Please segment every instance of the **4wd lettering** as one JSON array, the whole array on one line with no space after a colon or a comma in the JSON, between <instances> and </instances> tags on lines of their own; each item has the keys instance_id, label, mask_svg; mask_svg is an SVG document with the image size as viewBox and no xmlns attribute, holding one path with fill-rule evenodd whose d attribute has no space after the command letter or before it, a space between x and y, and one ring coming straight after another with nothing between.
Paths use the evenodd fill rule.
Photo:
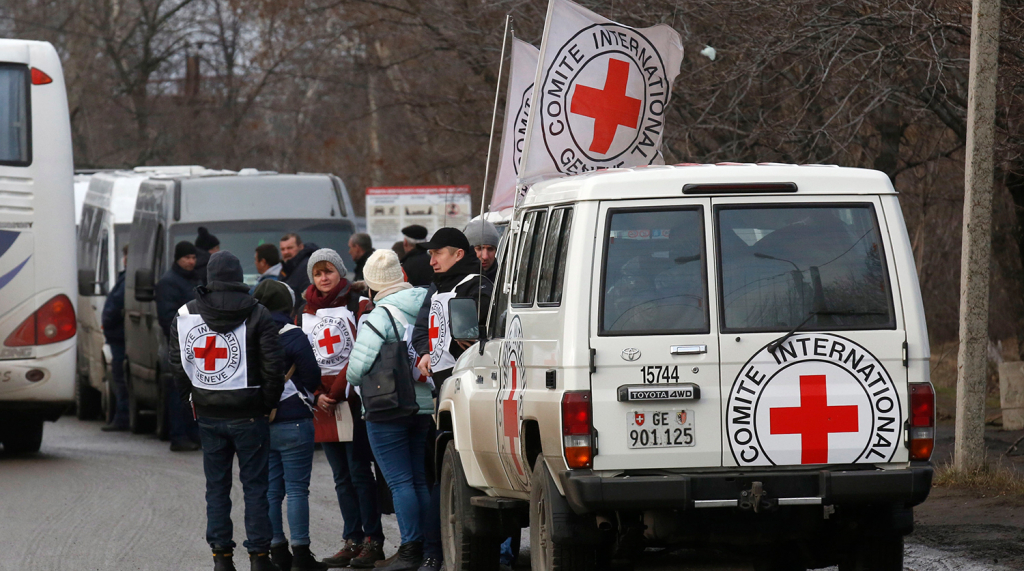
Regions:
<instances>
[{"instance_id":1,"label":"4wd lettering","mask_svg":"<svg viewBox=\"0 0 1024 571\"><path fill-rule=\"evenodd\" d=\"M762 347L743 367L730 389L726 412L726 426L729 443L735 461L742 466L843 463L882 463L891 461L901 441L899 429L902 413L899 395L895 384L881 363L867 350L851 340L831 334L815 333L795 335L774 352Z\"/></svg>"}]
</instances>

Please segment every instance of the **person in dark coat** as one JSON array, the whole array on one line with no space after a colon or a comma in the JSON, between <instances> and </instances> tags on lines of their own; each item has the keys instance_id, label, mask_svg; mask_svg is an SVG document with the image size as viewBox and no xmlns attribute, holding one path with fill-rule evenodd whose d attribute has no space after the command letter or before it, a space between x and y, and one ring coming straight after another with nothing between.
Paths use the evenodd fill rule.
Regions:
<instances>
[{"instance_id":1,"label":"person in dark coat","mask_svg":"<svg viewBox=\"0 0 1024 571\"><path fill-rule=\"evenodd\" d=\"M169 356L178 394L183 402L192 401L199 419L206 479L207 525L206 538L213 552L216 570L234 570L231 558L233 549L230 497L233 459L237 453L245 506L246 547L250 555L250 566L255 571L278 571L269 556L273 533L269 515L268 478L270 439L268 415L278 405L284 386L284 354L279 341L279 326L266 308L258 304L248 293L239 259L228 251L212 254L208 267L209 285L197 288L197 298L179 310L170 331Z\"/></svg>"},{"instance_id":2,"label":"person in dark coat","mask_svg":"<svg viewBox=\"0 0 1024 571\"><path fill-rule=\"evenodd\" d=\"M313 394L321 385L321 373L313 351L306 336L301 329L292 323L291 314L294 303L294 292L283 282L271 279L260 282L253 296L262 305L267 308L279 329L279 338L285 357L283 367L292 374L285 380L285 388L270 426L269 486L268 498L273 535L271 546L271 558L282 570L317 571L323 568L310 550L309 521L309 487L314 453ZM281 505L286 495L288 524L294 556L285 537Z\"/></svg>"},{"instance_id":3,"label":"person in dark coat","mask_svg":"<svg viewBox=\"0 0 1024 571\"><path fill-rule=\"evenodd\" d=\"M305 301L300 297L308 288L310 284L307 267L309 258L319 247L313 243L304 244L300 236L294 233L288 233L280 239L280 255L282 262L282 267L278 278L284 281L295 292L297 297L293 315L301 314Z\"/></svg>"},{"instance_id":4,"label":"person in dark coat","mask_svg":"<svg viewBox=\"0 0 1024 571\"><path fill-rule=\"evenodd\" d=\"M416 287L426 287L430 285L433 279L433 269L430 264L430 256L421 244L426 241L428 233L427 229L420 225L411 225L402 229L405 254L401 259L402 268L406 275L408 283Z\"/></svg>"},{"instance_id":5,"label":"person in dark coat","mask_svg":"<svg viewBox=\"0 0 1024 571\"><path fill-rule=\"evenodd\" d=\"M195 298L195 289L201 282L195 272L197 250L190 242L182 241L175 245L175 261L156 285L155 294L159 324L165 335L169 336L173 320L178 309ZM199 431L194 418L183 402L178 399L170 378L163 378L166 412L171 451L178 452L199 450Z\"/></svg>"},{"instance_id":6,"label":"person in dark coat","mask_svg":"<svg viewBox=\"0 0 1024 571\"><path fill-rule=\"evenodd\" d=\"M207 266L210 256L214 253L220 251L220 241L204 227L199 227L197 238L194 244L197 250L197 260L195 269L196 273L203 285L207 284Z\"/></svg>"},{"instance_id":7,"label":"person in dark coat","mask_svg":"<svg viewBox=\"0 0 1024 571\"><path fill-rule=\"evenodd\" d=\"M349 254L355 264L354 273L354 280L357 282L363 282L363 268L370 255L375 251L372 245L372 238L367 233L356 233L351 236L348 242L348 248ZM361 291L362 287L356 287Z\"/></svg>"},{"instance_id":8,"label":"person in dark coat","mask_svg":"<svg viewBox=\"0 0 1024 571\"><path fill-rule=\"evenodd\" d=\"M496 258L497 248L500 238L500 234L495 226L487 220L479 219L470 222L464 229L464 233L479 259L484 275L493 282L496 278L498 266Z\"/></svg>"},{"instance_id":9,"label":"person in dark coat","mask_svg":"<svg viewBox=\"0 0 1024 571\"><path fill-rule=\"evenodd\" d=\"M106 299L102 313L102 326L105 339L111 350L111 366L112 386L115 399L114 410L110 423L100 429L106 432L127 431L129 427L128 394L124 371L125 349L124 316L126 271L122 270L118 275L114 285ZM123 260L127 255L127 244L123 249ZM122 263L122 267L126 267L126 263Z\"/></svg>"}]
</instances>

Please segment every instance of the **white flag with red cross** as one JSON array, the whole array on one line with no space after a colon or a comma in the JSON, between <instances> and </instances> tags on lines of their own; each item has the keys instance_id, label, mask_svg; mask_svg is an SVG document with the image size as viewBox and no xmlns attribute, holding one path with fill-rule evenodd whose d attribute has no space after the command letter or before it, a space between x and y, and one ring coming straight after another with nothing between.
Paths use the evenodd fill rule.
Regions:
<instances>
[{"instance_id":1,"label":"white flag with red cross","mask_svg":"<svg viewBox=\"0 0 1024 571\"><path fill-rule=\"evenodd\" d=\"M489 210L493 212L499 212L514 205L521 158L525 147L527 124L530 111L530 106L539 55L539 50L526 42L513 38L509 82L501 144L501 152L492 199Z\"/></svg>"},{"instance_id":2,"label":"white flag with red cross","mask_svg":"<svg viewBox=\"0 0 1024 571\"><path fill-rule=\"evenodd\" d=\"M528 184L553 176L577 174L604 168L628 167L663 163L660 152L672 83L678 74L683 59L683 47L679 34L666 24L640 29L615 23L568 0L550 0L532 99L527 142L518 182Z\"/></svg>"}]
</instances>

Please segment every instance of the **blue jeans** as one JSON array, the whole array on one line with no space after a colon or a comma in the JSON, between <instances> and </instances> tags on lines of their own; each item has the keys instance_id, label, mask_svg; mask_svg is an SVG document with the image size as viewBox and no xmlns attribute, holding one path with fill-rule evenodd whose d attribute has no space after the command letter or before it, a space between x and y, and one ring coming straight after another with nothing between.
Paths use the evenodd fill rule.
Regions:
<instances>
[{"instance_id":1,"label":"blue jeans","mask_svg":"<svg viewBox=\"0 0 1024 571\"><path fill-rule=\"evenodd\" d=\"M233 549L230 489L231 491L233 458L237 454L245 507L245 526L247 539L243 544L250 553L269 551L273 534L269 516L268 491L268 466L270 438L267 418L219 419L201 417L198 422L203 451L204 469L206 478L207 526L207 541L213 549Z\"/></svg>"},{"instance_id":2,"label":"blue jeans","mask_svg":"<svg viewBox=\"0 0 1024 571\"><path fill-rule=\"evenodd\" d=\"M427 484L425 460L426 439L432 428L430 415L417 415L387 422L367 422L367 431L372 449L393 495L396 514L401 534L401 543L424 542L424 557L437 557L440 553L432 553L428 544L432 534L428 529L432 526L439 528L439 521L430 521L430 488Z\"/></svg>"},{"instance_id":3,"label":"blue jeans","mask_svg":"<svg viewBox=\"0 0 1024 571\"><path fill-rule=\"evenodd\" d=\"M270 507L270 519L273 530L272 546L286 543L282 517L282 502L287 494L287 513L292 545L309 545L309 509L308 496L314 450L314 426L312 418L270 424L269 480L268 500Z\"/></svg>"},{"instance_id":4,"label":"blue jeans","mask_svg":"<svg viewBox=\"0 0 1024 571\"><path fill-rule=\"evenodd\" d=\"M119 343L110 343L111 353L111 365L112 387L115 399L114 408L114 412L110 424L116 426L125 427L129 426L128 391L124 371L125 354L126 350L123 342Z\"/></svg>"},{"instance_id":5,"label":"blue jeans","mask_svg":"<svg viewBox=\"0 0 1024 571\"><path fill-rule=\"evenodd\" d=\"M343 539L362 544L366 539L383 542L384 536L381 521L381 516L377 503L376 481L373 475L370 461L360 457L353 442L324 442L322 446L333 473L337 497L344 523Z\"/></svg>"}]
</instances>

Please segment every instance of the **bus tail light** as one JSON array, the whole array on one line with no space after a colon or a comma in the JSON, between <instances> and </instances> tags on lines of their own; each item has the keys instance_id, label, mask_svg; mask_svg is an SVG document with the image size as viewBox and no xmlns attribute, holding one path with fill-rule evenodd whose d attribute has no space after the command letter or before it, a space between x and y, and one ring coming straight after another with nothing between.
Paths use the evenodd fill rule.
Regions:
<instances>
[{"instance_id":1,"label":"bus tail light","mask_svg":"<svg viewBox=\"0 0 1024 571\"><path fill-rule=\"evenodd\" d=\"M38 69L33 67L31 70L31 81L33 85L43 85L52 83L53 79L49 75L42 71Z\"/></svg>"},{"instance_id":2,"label":"bus tail light","mask_svg":"<svg viewBox=\"0 0 1024 571\"><path fill-rule=\"evenodd\" d=\"M911 401L910 446L910 460L930 460L934 446L935 422L935 395L931 383L910 383Z\"/></svg>"},{"instance_id":3,"label":"bus tail light","mask_svg":"<svg viewBox=\"0 0 1024 571\"><path fill-rule=\"evenodd\" d=\"M593 428L591 395L590 391L565 391L561 403L562 414L563 446L568 468L592 468L593 454Z\"/></svg>"},{"instance_id":4,"label":"bus tail light","mask_svg":"<svg viewBox=\"0 0 1024 571\"><path fill-rule=\"evenodd\" d=\"M5 340L4 345L11 347L51 344L69 339L75 335L77 330L76 318L73 305L66 295L61 294L52 298L20 324Z\"/></svg>"}]
</instances>

